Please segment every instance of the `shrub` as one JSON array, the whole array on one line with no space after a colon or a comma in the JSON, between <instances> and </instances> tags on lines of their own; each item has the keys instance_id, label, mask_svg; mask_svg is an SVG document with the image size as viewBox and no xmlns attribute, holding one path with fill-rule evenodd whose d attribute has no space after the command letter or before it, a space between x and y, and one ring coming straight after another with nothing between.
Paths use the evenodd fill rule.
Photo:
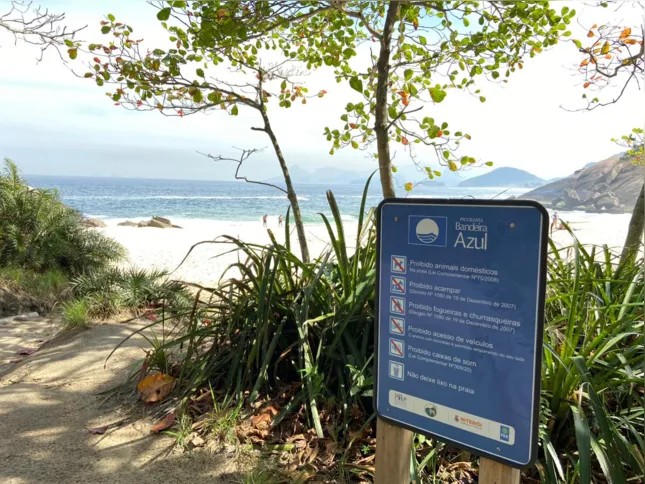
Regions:
<instances>
[{"instance_id":1,"label":"shrub","mask_svg":"<svg viewBox=\"0 0 645 484\"><path fill-rule=\"evenodd\" d=\"M372 213L365 214L365 196L362 203L354 254L350 255L344 229L333 194L327 192L333 220L324 217L332 247L311 263L304 263L290 249L288 215L285 226L285 244L279 244L271 234L271 243L263 247L226 236L218 242L236 245L241 257L215 290L201 289L192 306L176 312L190 321L183 332L160 344L155 342L155 351L169 352L182 363L171 372L179 379L176 390L180 399L211 386L221 395L249 405L268 400L279 402L281 411L273 423L277 426L286 419L303 420L300 425L331 434L337 443L346 445L345 458L354 442L352 436L375 422L372 404L375 258L375 236ZM619 268L608 248L586 248L577 244L564 250L552 246L549 256L541 404L540 451L537 468L524 471L527 479L551 483L570 482L611 482L636 482L644 466L645 445L641 436L644 423L643 394L643 309L644 303L643 258ZM413 474L419 480L447 474L460 457L457 453L448 454L443 444L417 436L412 464ZM174 314L146 326L163 325ZM452 474L448 480L460 479Z\"/></svg>"},{"instance_id":2,"label":"shrub","mask_svg":"<svg viewBox=\"0 0 645 484\"><path fill-rule=\"evenodd\" d=\"M81 215L74 210L62 204L56 190L31 189L20 175L17 166L10 160L5 158L5 166L0 178L0 267L14 267L41 272L57 268L69 276L101 269L124 255L124 249L114 240L98 232L84 227Z\"/></svg>"},{"instance_id":3,"label":"shrub","mask_svg":"<svg viewBox=\"0 0 645 484\"><path fill-rule=\"evenodd\" d=\"M88 304L86 300L80 299L76 299L63 304L63 318L66 323L66 329L86 328L88 324Z\"/></svg>"},{"instance_id":4,"label":"shrub","mask_svg":"<svg viewBox=\"0 0 645 484\"><path fill-rule=\"evenodd\" d=\"M73 292L77 297L86 299L89 307L89 312L92 317L106 318L125 310L129 310L137 313L141 310L146 310L159 306L168 306L174 311L191 303L190 294L185 285L179 281L170 280L167 271L147 270L132 268L123 269L114 267L77 276L72 281Z\"/></svg>"}]
</instances>

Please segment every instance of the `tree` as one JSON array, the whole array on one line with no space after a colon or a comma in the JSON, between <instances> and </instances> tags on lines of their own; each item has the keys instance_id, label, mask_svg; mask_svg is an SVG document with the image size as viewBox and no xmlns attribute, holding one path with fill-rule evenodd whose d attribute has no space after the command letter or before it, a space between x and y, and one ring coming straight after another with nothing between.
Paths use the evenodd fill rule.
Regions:
<instances>
[{"instance_id":1,"label":"tree","mask_svg":"<svg viewBox=\"0 0 645 484\"><path fill-rule=\"evenodd\" d=\"M645 228L645 182L644 182L634 207L628 228L628 232L624 243L620 261L620 265L632 263L636 258L641 247L641 242ZM619 139L611 139L617 144L627 149L627 155L633 157L633 162L645 166L645 155L644 151L645 143L644 135L645 131L641 128L634 128L629 135L624 135Z\"/></svg>"},{"instance_id":2,"label":"tree","mask_svg":"<svg viewBox=\"0 0 645 484\"><path fill-rule=\"evenodd\" d=\"M594 24L587 33L587 39L594 39L590 45L584 46L581 40L572 40L583 57L578 69L584 80L583 89L593 94L583 93L582 97L587 104L583 109L591 111L597 108L617 103L630 86L636 85L639 89L645 72L645 26L613 25L609 24L603 25ZM645 184L644 182L632 213L626 238L621 256L621 264L634 260L641 246L641 241L645 233ZM643 128L634 128L631 133L613 141L628 149L628 155L633 156L633 162L645 166L645 158L643 154ZM617 94L610 95L609 101L601 98L604 92L611 91L617 88ZM644 7L642 3L636 1L634 6L639 7L642 16ZM600 2L599 6L608 7L609 2Z\"/></svg>"},{"instance_id":3,"label":"tree","mask_svg":"<svg viewBox=\"0 0 645 484\"><path fill-rule=\"evenodd\" d=\"M115 90L107 94L116 105L139 111L158 111L167 116L184 116L216 110L221 110L232 116L237 116L241 107L256 111L262 122L261 126L250 128L267 134L282 171L287 195L292 209L303 260L308 262L310 258L303 222L296 193L283 152L270 122L268 107L269 103L285 108L290 108L295 101L306 105L308 99L325 96L326 91L310 94L305 86L296 80L303 73L292 65L291 58L263 64L255 44L268 50L268 44L259 45L262 40L241 42L235 41L242 27L236 24L232 28L235 35L218 37L226 28L227 11L213 10L210 2L194 2L193 8L201 4L202 11L189 11L186 2L174 2L169 7L164 3L158 4L157 18L169 33L173 47L167 50L156 48L142 52L142 40L132 39L133 29L110 14L101 23L101 32L110 36L106 42L89 44L87 48L94 56L84 77L94 80L97 86L112 84L117 86ZM216 66L225 69L228 79L207 75L207 69ZM241 165L255 149L245 150L239 160L220 156L210 156L217 160L232 160ZM212 25L215 20L222 24L216 31ZM267 22L258 22L254 25L258 28ZM171 25L168 21L171 17L177 22Z\"/></svg>"},{"instance_id":4,"label":"tree","mask_svg":"<svg viewBox=\"0 0 645 484\"><path fill-rule=\"evenodd\" d=\"M454 2L420 1L375 2L360 0L352 0L344 2L317 2L327 7L289 24L292 43L287 43L283 54L306 61L309 66L329 65L334 67L339 82L344 80L361 95L359 102L349 102L341 119L344 123L341 129L326 129L327 139L333 143L332 151L345 146L366 147L375 140L383 196L395 197L390 142L398 142L414 156L412 148L416 143L434 149L439 163L454 171L477 162L475 158L454 153L464 139L470 139L469 135L458 131L450 132L448 124L427 116L411 116L422 111L425 105L442 103L451 89L467 90L484 102L485 98L475 86L475 78L483 76L489 80L506 82L511 74L522 67L526 56L532 57L558 42L559 37L571 35L565 29L576 12L564 6L560 14L550 8L548 2L479 2L467 0ZM364 69L365 59L355 50L371 42L377 45L378 53L369 55L370 65ZM430 179L441 174L425 166L427 174ZM406 190L412 189L412 184L406 184Z\"/></svg>"},{"instance_id":5,"label":"tree","mask_svg":"<svg viewBox=\"0 0 645 484\"><path fill-rule=\"evenodd\" d=\"M57 51L64 46L70 49L69 54L75 56L75 49L79 44L73 40L77 33L81 31L84 27L77 29L69 29L63 25L65 20L65 13L59 14L50 13L48 9L43 9L37 6L33 6L32 2L20 0L12 0L10 9L5 13L0 15L0 31L4 30L12 35L15 43L22 42L40 47L40 53L38 60L40 61L46 50L53 47Z\"/></svg>"},{"instance_id":6,"label":"tree","mask_svg":"<svg viewBox=\"0 0 645 484\"><path fill-rule=\"evenodd\" d=\"M525 57L532 57L558 42L559 36L569 36L566 27L576 12L564 6L559 14L546 2L497 3L466 0L455 2L418 1L373 2L364 0L353 0L344 2L268 0L263 2L241 0L221 1L201 0L188 3L183 1L157 2L160 18L186 53L193 49L212 53L218 65L225 59L238 66L253 67L258 61L259 51L281 53L285 58L302 61L310 69L326 66L334 68L338 81L347 83L363 97L357 102L349 102L341 119L344 123L341 129L326 129L325 135L332 144L331 154L341 147L365 148L376 141L383 196L394 197L390 141L401 143L415 157L412 148L416 143L433 149L440 163L454 171L478 163L474 157L457 156L455 152L462 141L471 137L457 130L451 133L448 124L428 116L412 117L427 105L443 102L451 88L467 90L484 102L485 98L475 86L475 79L482 76L494 81L506 82L511 74L522 68ZM378 55L361 55L371 43L379 45ZM441 173L425 167L429 179ZM179 25L170 26L166 22L172 17ZM102 27L107 34L113 30L107 23Z\"/></svg>"}]
</instances>

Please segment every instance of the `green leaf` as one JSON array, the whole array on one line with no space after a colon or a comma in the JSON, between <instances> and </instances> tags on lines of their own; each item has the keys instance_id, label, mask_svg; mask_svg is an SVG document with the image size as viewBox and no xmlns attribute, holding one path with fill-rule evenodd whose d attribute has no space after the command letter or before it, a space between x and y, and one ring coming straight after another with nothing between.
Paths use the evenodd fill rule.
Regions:
<instances>
[{"instance_id":1,"label":"green leaf","mask_svg":"<svg viewBox=\"0 0 645 484\"><path fill-rule=\"evenodd\" d=\"M197 103L199 103L203 101L203 95L201 91L199 90L198 90L194 93L193 97L193 101Z\"/></svg>"},{"instance_id":2,"label":"green leaf","mask_svg":"<svg viewBox=\"0 0 645 484\"><path fill-rule=\"evenodd\" d=\"M420 36L419 39L419 41L421 45L425 45L427 44L427 40L424 36Z\"/></svg>"},{"instance_id":3,"label":"green leaf","mask_svg":"<svg viewBox=\"0 0 645 484\"><path fill-rule=\"evenodd\" d=\"M406 81L408 81L413 77L414 73L415 72L411 69L406 69L404 72L404 77Z\"/></svg>"},{"instance_id":4,"label":"green leaf","mask_svg":"<svg viewBox=\"0 0 645 484\"><path fill-rule=\"evenodd\" d=\"M110 32L111 28L109 25L106 25L101 28L101 30L102 34L106 34Z\"/></svg>"},{"instance_id":5,"label":"green leaf","mask_svg":"<svg viewBox=\"0 0 645 484\"><path fill-rule=\"evenodd\" d=\"M77 49L69 49L69 51L68 51L70 59L74 60L75 59L77 58L77 53L78 55Z\"/></svg>"},{"instance_id":6,"label":"green leaf","mask_svg":"<svg viewBox=\"0 0 645 484\"><path fill-rule=\"evenodd\" d=\"M576 46L578 49L582 49L582 44L580 40L574 39L573 42Z\"/></svg>"},{"instance_id":7,"label":"green leaf","mask_svg":"<svg viewBox=\"0 0 645 484\"><path fill-rule=\"evenodd\" d=\"M167 7L162 9L157 13L157 19L161 21L165 21L169 19L171 11L171 7Z\"/></svg>"},{"instance_id":8,"label":"green leaf","mask_svg":"<svg viewBox=\"0 0 645 484\"><path fill-rule=\"evenodd\" d=\"M114 22L115 20L115 16L112 14L108 14L107 17L111 22Z\"/></svg>"},{"instance_id":9,"label":"green leaf","mask_svg":"<svg viewBox=\"0 0 645 484\"><path fill-rule=\"evenodd\" d=\"M444 159L448 159L450 155L450 152L448 150L444 150L446 151L443 151L443 155Z\"/></svg>"},{"instance_id":10,"label":"green leaf","mask_svg":"<svg viewBox=\"0 0 645 484\"><path fill-rule=\"evenodd\" d=\"M70 40L69 39L65 39L64 42L66 46L71 48L74 47L74 43Z\"/></svg>"},{"instance_id":11,"label":"green leaf","mask_svg":"<svg viewBox=\"0 0 645 484\"><path fill-rule=\"evenodd\" d=\"M238 106L236 105L235 104L231 110L231 114L235 116L237 116L239 112Z\"/></svg>"},{"instance_id":12,"label":"green leaf","mask_svg":"<svg viewBox=\"0 0 645 484\"><path fill-rule=\"evenodd\" d=\"M110 79L110 75L107 71L103 71L102 74L103 77L106 81Z\"/></svg>"},{"instance_id":13,"label":"green leaf","mask_svg":"<svg viewBox=\"0 0 645 484\"><path fill-rule=\"evenodd\" d=\"M480 102L484 103L486 100L487 99L483 96L480 96L479 98Z\"/></svg>"},{"instance_id":14,"label":"green leaf","mask_svg":"<svg viewBox=\"0 0 645 484\"><path fill-rule=\"evenodd\" d=\"M199 68L197 69L196 70L196 74L201 77L205 77L205 75L203 69Z\"/></svg>"},{"instance_id":15,"label":"green leaf","mask_svg":"<svg viewBox=\"0 0 645 484\"><path fill-rule=\"evenodd\" d=\"M349 83L351 88L361 93L363 92L363 84L361 80L357 77L355 76L350 79Z\"/></svg>"},{"instance_id":16,"label":"green leaf","mask_svg":"<svg viewBox=\"0 0 645 484\"><path fill-rule=\"evenodd\" d=\"M485 165L490 167L493 166L493 162L491 161L487 161L489 162L485 162Z\"/></svg>"},{"instance_id":17,"label":"green leaf","mask_svg":"<svg viewBox=\"0 0 645 484\"><path fill-rule=\"evenodd\" d=\"M590 484L591 480L591 445L590 430L581 405L578 406L572 405L570 407L574 416L574 425L576 437L577 448L579 456L579 460L580 484Z\"/></svg>"},{"instance_id":18,"label":"green leaf","mask_svg":"<svg viewBox=\"0 0 645 484\"><path fill-rule=\"evenodd\" d=\"M351 141L351 145L354 149L358 149L359 146L358 143L354 140Z\"/></svg>"},{"instance_id":19,"label":"green leaf","mask_svg":"<svg viewBox=\"0 0 645 484\"><path fill-rule=\"evenodd\" d=\"M443 101L447 95L446 91L443 90L439 88L430 88L429 90L431 98L435 103L439 103Z\"/></svg>"},{"instance_id":20,"label":"green leaf","mask_svg":"<svg viewBox=\"0 0 645 484\"><path fill-rule=\"evenodd\" d=\"M396 166L392 165L391 167L391 171L394 173L395 173L399 170L398 169Z\"/></svg>"}]
</instances>

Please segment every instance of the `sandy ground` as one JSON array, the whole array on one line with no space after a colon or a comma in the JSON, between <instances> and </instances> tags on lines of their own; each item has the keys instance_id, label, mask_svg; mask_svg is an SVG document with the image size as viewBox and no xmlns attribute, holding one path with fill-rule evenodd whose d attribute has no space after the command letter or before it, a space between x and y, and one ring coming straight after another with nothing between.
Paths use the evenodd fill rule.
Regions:
<instances>
[{"instance_id":1,"label":"sandy ground","mask_svg":"<svg viewBox=\"0 0 645 484\"><path fill-rule=\"evenodd\" d=\"M215 283L230 264L237 262L241 255L238 251L230 252L234 248L232 244L214 243L225 240L221 237L226 234L240 239L247 243L266 244L270 242L270 238L260 222L238 222L186 219L187 220L172 220L185 228L181 229L142 228L117 226L118 220L106 220L108 226L101 230L121 243L128 250L128 259L123 261L124 266L132 265L143 268L152 268L174 271L173 278L211 285ZM584 244L606 244L613 248L620 248L623 244L630 218L630 214L589 214L581 212L559 212L560 219L569 223L579 241ZM314 257L328 247L329 238L325 226L321 224L307 224L306 229L310 252ZM566 247L574 243L570 234L563 230L554 232L552 236L557 245ZM356 221L346 221L344 230L351 249L353 250L357 225ZM277 220L269 218L269 228L281 244L285 238L284 229L278 226ZM206 240L213 242L200 245L191 253L182 265L178 267L193 245ZM296 236L293 232L291 239L294 253L299 254Z\"/></svg>"},{"instance_id":2,"label":"sandy ground","mask_svg":"<svg viewBox=\"0 0 645 484\"><path fill-rule=\"evenodd\" d=\"M39 340L50 338L56 329L49 321L40 321L0 324L0 482L4 484L57 483L159 483L188 482L195 483L240 482L240 476L235 470L230 456L214 454L204 451L182 454L172 450L173 441L170 437L150 434L150 426L154 422L138 404L126 413L122 403L97 393L123 382L131 365L142 357L143 340L133 338L104 365L108 353L137 326L106 324L75 334L69 334L44 342L38 351L19 363L7 363L10 359L21 358L15 354L19 348L40 346ZM103 435L90 435L86 429L120 422Z\"/></svg>"},{"instance_id":3,"label":"sandy ground","mask_svg":"<svg viewBox=\"0 0 645 484\"><path fill-rule=\"evenodd\" d=\"M133 265L142 268L174 271L171 277L187 281L211 285L217 282L227 267L244 257L241 252L234 250L235 246L224 239L222 235L229 235L250 244L267 244L271 242L267 231L260 222L231 222L212 220L172 220L184 229L171 229L145 228L117 226L117 220L107 220L108 227L100 230L122 244L128 250L128 259L123 262L123 266ZM329 238L325 226L321 224L310 224L305 227L311 256L320 254L328 245ZM269 228L279 243L285 243L285 231L275 220L269 220ZM355 245L354 240L357 226L356 222L347 222L344 227L351 246ZM291 236L292 251L299 255L300 253L295 232ZM181 265L180 264L193 245L203 241L209 241L195 248Z\"/></svg>"}]
</instances>

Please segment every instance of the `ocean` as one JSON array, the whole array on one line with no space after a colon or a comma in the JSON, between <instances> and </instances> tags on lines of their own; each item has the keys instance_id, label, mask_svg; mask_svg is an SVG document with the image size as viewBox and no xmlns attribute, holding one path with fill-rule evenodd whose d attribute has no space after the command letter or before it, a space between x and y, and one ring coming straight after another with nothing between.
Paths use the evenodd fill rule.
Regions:
<instances>
[{"instance_id":1,"label":"ocean","mask_svg":"<svg viewBox=\"0 0 645 484\"><path fill-rule=\"evenodd\" d=\"M69 177L25 175L28 185L39 188L58 189L63 202L88 217L107 220L138 220L161 216L176 220L194 219L232 221L257 221L265 214L274 217L286 213L289 204L285 195L274 188L242 182L81 177ZM320 213L330 215L326 192L331 189L336 199L343 218L349 221L357 218L364 186L356 184L331 186L324 185L301 185L296 188L305 223L321 223ZM412 192L412 196L443 198L505 198L523 194L529 189L437 187L430 183L419 186ZM368 206L376 206L381 199L379 182L374 178L368 196ZM401 188L397 192L402 196L406 192Z\"/></svg>"}]
</instances>

